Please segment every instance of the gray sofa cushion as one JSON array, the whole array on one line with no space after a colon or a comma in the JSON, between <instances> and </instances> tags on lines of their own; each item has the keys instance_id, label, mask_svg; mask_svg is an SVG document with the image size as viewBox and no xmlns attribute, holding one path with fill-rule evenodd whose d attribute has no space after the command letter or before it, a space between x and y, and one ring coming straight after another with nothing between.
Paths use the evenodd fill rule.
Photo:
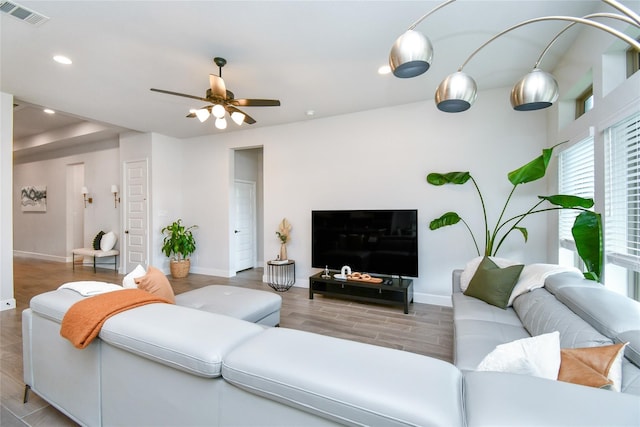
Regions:
<instances>
[{"instance_id":1,"label":"gray sofa cushion","mask_svg":"<svg viewBox=\"0 0 640 427\"><path fill-rule=\"evenodd\" d=\"M560 342L562 348L569 348L592 347L613 344L612 340L601 334L544 289L537 289L531 292L524 294L515 299L514 308L524 326L532 336L558 331L560 332Z\"/></svg>"},{"instance_id":2,"label":"gray sofa cushion","mask_svg":"<svg viewBox=\"0 0 640 427\"><path fill-rule=\"evenodd\" d=\"M622 343L626 342L630 343L625 347L625 356L637 366L640 367L640 330L632 330L621 333L617 335L618 342Z\"/></svg>"},{"instance_id":3,"label":"gray sofa cushion","mask_svg":"<svg viewBox=\"0 0 640 427\"><path fill-rule=\"evenodd\" d=\"M348 425L395 426L463 426L462 379L461 372L449 363L407 352L284 328L271 328L232 351L223 362L223 376L225 380L253 393L265 396Z\"/></svg>"},{"instance_id":4,"label":"gray sofa cushion","mask_svg":"<svg viewBox=\"0 0 640 427\"><path fill-rule=\"evenodd\" d=\"M234 286L220 285L211 285L179 294L175 296L176 305L183 306L214 313L221 314L255 323L259 323L272 316L275 322L269 326L274 326L279 323L279 316L282 300L281 296L271 292Z\"/></svg>"},{"instance_id":5,"label":"gray sofa cushion","mask_svg":"<svg viewBox=\"0 0 640 427\"><path fill-rule=\"evenodd\" d=\"M564 427L575 426L640 426L640 397L629 394L620 393L529 376L494 372L474 372L465 374L465 403L468 427L485 426L508 426L512 427L523 426L560 426Z\"/></svg>"},{"instance_id":6,"label":"gray sofa cushion","mask_svg":"<svg viewBox=\"0 0 640 427\"><path fill-rule=\"evenodd\" d=\"M86 298L74 291L69 289L62 289L48 292L34 296L30 302L30 307L34 312L41 316L57 322L61 323L64 316L68 309L75 303Z\"/></svg>"},{"instance_id":7,"label":"gray sofa cushion","mask_svg":"<svg viewBox=\"0 0 640 427\"><path fill-rule=\"evenodd\" d=\"M620 333L632 330L637 330L640 324L640 303L603 287L563 287L556 292L556 297L568 307L585 320L601 333L610 338L615 339Z\"/></svg>"},{"instance_id":8,"label":"gray sofa cushion","mask_svg":"<svg viewBox=\"0 0 640 427\"><path fill-rule=\"evenodd\" d=\"M457 367L464 371L475 370L484 357L492 351L498 345L524 338L528 338L530 336L525 327L481 320L469 320L458 320L454 322L455 333L454 362Z\"/></svg>"},{"instance_id":9,"label":"gray sofa cushion","mask_svg":"<svg viewBox=\"0 0 640 427\"><path fill-rule=\"evenodd\" d=\"M455 320L481 320L491 322L502 323L508 325L521 326L521 322L513 308L504 309L488 304L483 301L473 297L465 295L461 292L457 292L452 295L452 301L455 308L453 315Z\"/></svg>"},{"instance_id":10,"label":"gray sofa cushion","mask_svg":"<svg viewBox=\"0 0 640 427\"><path fill-rule=\"evenodd\" d=\"M263 331L262 326L226 316L169 304L151 304L120 313L108 319L102 327L99 337L106 343L160 363L203 377L211 378L220 376L223 357L239 344Z\"/></svg>"},{"instance_id":11,"label":"gray sofa cushion","mask_svg":"<svg viewBox=\"0 0 640 427\"><path fill-rule=\"evenodd\" d=\"M572 273L561 273L549 276L545 280L544 286L546 290L555 295L559 289L566 287L577 287L581 288L590 287L599 288L603 286L595 281L586 280L582 277Z\"/></svg>"}]
</instances>

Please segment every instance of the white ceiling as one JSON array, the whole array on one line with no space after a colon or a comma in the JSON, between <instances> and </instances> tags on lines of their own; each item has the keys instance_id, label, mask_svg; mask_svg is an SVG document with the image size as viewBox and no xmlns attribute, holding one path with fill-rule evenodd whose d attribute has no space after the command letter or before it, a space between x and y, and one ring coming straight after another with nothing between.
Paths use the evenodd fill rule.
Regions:
<instances>
[{"instance_id":1,"label":"white ceiling","mask_svg":"<svg viewBox=\"0 0 640 427\"><path fill-rule=\"evenodd\" d=\"M203 123L185 117L190 108L202 107L203 102L149 91L153 87L204 97L210 73L218 74L212 60L216 55L228 59L222 73L228 89L238 98L279 98L282 107L248 107L243 109L258 122L251 127L270 126L432 99L438 83L462 64L471 52L496 33L520 21L545 15L582 16L597 10L615 11L598 1L557 0L517 1L459 0L438 11L417 27L434 42L434 64L426 74L409 80L377 75L378 67L386 63L392 42L414 21L441 2L434 1L22 1L18 3L51 19L38 27L1 13L0 90L14 95L20 107L14 114L15 140L54 128L72 125L77 117L123 128L184 138L242 129L230 122L226 131L216 130L211 119ZM531 68L544 46L568 23L555 21L528 25L510 33L486 47L464 69L477 80L480 90L511 86ZM541 65L549 71L580 28L566 32ZM60 65L51 58L60 53L74 60L71 66ZM40 114L40 105L59 111L53 118ZM629 8L639 9L640 1L624 1ZM307 109L316 111L313 117L306 116Z\"/></svg>"}]
</instances>

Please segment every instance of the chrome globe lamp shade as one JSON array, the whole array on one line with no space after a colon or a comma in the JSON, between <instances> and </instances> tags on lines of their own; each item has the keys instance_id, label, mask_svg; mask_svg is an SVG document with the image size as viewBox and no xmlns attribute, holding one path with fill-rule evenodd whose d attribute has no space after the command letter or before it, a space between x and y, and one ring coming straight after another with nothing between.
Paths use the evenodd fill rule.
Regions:
<instances>
[{"instance_id":1,"label":"chrome globe lamp shade","mask_svg":"<svg viewBox=\"0 0 640 427\"><path fill-rule=\"evenodd\" d=\"M469 108L474 103L477 93L477 87L475 81L461 71L479 51L498 38L511 31L526 25L538 22L553 20L567 21L587 25L604 31L619 38L640 52L640 43L631 37L615 29L590 19L567 16L545 16L527 20L514 25L493 36L474 51L458 69L456 73L450 75L439 85L434 98L439 110L446 112L462 112ZM557 35L543 52L532 71L519 81L514 87L511 93L511 103L514 109L520 111L531 111L550 107L558 98L558 84L552 75L539 69L537 66L550 46L557 39ZM606 13L606 17L613 17L624 20L639 28L634 17L623 17ZM613 0L605 0L609 3L618 3Z\"/></svg>"},{"instance_id":2,"label":"chrome globe lamp shade","mask_svg":"<svg viewBox=\"0 0 640 427\"><path fill-rule=\"evenodd\" d=\"M422 16L416 21L399 37L398 37L393 45L389 55L389 65L394 76L401 78L410 78L415 77L424 73L429 69L432 62L433 54L433 47L431 41L423 34L415 30L415 27L432 14L438 10L455 1L456 0L446 0Z\"/></svg>"},{"instance_id":3,"label":"chrome globe lamp shade","mask_svg":"<svg viewBox=\"0 0 640 427\"><path fill-rule=\"evenodd\" d=\"M512 107L518 111L530 111L542 109L549 107L558 99L559 93L558 85L555 79L551 74L541 70L539 68L535 68L516 83L512 90L510 99Z\"/></svg>"},{"instance_id":4,"label":"chrome globe lamp shade","mask_svg":"<svg viewBox=\"0 0 640 427\"><path fill-rule=\"evenodd\" d=\"M431 64L433 56L433 48L432 44L428 38L420 32L413 30L408 30L398 38L393 45L389 55L389 64L394 76L401 78L411 78L422 74L428 70Z\"/></svg>"},{"instance_id":5,"label":"chrome globe lamp shade","mask_svg":"<svg viewBox=\"0 0 640 427\"><path fill-rule=\"evenodd\" d=\"M457 71L444 79L437 88L435 95L435 101L438 109L444 112L461 112L465 111L471 107L477 98L477 85L473 78L461 71Z\"/></svg>"}]
</instances>

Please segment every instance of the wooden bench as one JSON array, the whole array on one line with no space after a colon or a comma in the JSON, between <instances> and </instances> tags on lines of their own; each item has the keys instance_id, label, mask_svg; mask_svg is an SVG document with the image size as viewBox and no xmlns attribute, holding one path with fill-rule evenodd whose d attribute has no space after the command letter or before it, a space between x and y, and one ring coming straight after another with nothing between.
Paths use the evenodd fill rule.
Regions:
<instances>
[{"instance_id":1,"label":"wooden bench","mask_svg":"<svg viewBox=\"0 0 640 427\"><path fill-rule=\"evenodd\" d=\"M96 271L96 258L101 258L105 257L114 256L114 270L117 271L117 259L119 254L118 250L114 249L107 251L97 250L90 248L78 248L72 250L72 256L73 270L75 270L75 256L89 256L93 257L93 264L94 274ZM105 264L112 265L109 263L102 263Z\"/></svg>"}]
</instances>

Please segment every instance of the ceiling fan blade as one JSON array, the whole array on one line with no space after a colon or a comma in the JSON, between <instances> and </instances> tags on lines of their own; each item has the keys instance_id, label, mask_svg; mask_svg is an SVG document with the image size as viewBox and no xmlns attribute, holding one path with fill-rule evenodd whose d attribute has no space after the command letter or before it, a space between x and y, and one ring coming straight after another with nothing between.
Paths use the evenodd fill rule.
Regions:
<instances>
[{"instance_id":1,"label":"ceiling fan blade","mask_svg":"<svg viewBox=\"0 0 640 427\"><path fill-rule=\"evenodd\" d=\"M187 115L185 116L188 118L195 118L197 117L195 111L197 110L194 110ZM206 109L210 112L212 107L211 105L207 105L200 108L201 109Z\"/></svg>"},{"instance_id":2,"label":"ceiling fan blade","mask_svg":"<svg viewBox=\"0 0 640 427\"><path fill-rule=\"evenodd\" d=\"M159 89L152 88L149 90L153 91L171 95L180 96L203 101L208 102L209 100L205 98L186 94L175 92Z\"/></svg>"},{"instance_id":3,"label":"ceiling fan blade","mask_svg":"<svg viewBox=\"0 0 640 427\"><path fill-rule=\"evenodd\" d=\"M256 120L251 117L244 112L230 105L228 105L225 107L227 111L231 114L234 112L238 112L244 115L245 116L244 121L244 122L248 124L252 124L256 123Z\"/></svg>"},{"instance_id":4,"label":"ceiling fan blade","mask_svg":"<svg viewBox=\"0 0 640 427\"><path fill-rule=\"evenodd\" d=\"M221 77L212 74L208 77L210 78L210 85L211 93L214 98L219 98L224 100L227 99L227 93L224 81Z\"/></svg>"},{"instance_id":5,"label":"ceiling fan blade","mask_svg":"<svg viewBox=\"0 0 640 427\"><path fill-rule=\"evenodd\" d=\"M279 100L261 99L233 99L230 103L236 106L254 107L273 106L279 106L281 105Z\"/></svg>"}]
</instances>

